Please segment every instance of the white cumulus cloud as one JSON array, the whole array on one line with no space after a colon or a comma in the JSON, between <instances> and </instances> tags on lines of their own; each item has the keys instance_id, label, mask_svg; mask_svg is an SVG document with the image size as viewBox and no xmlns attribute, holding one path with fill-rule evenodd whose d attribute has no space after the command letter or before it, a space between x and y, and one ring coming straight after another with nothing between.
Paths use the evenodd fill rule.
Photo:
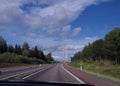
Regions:
<instances>
[{"instance_id":1,"label":"white cumulus cloud","mask_svg":"<svg viewBox=\"0 0 120 86\"><path fill-rule=\"evenodd\" d=\"M43 29L47 31L45 32L53 32L59 31L55 29L57 29L61 30L64 27L68 25L78 17L81 13L83 11L89 6L95 4L99 2L104 2L107 0L59 0L25 0L0 0L0 20L3 20L1 21L0 22L0 27L6 26L12 24L10 23L14 24L18 23L24 25L29 26L29 28L34 28ZM73 34L76 34L77 32L77 30L75 30ZM49 31L50 30L52 31Z\"/></svg>"},{"instance_id":2,"label":"white cumulus cloud","mask_svg":"<svg viewBox=\"0 0 120 86\"><path fill-rule=\"evenodd\" d=\"M75 36L82 30L81 27L76 27L78 28L74 28L73 31L73 36Z\"/></svg>"},{"instance_id":3,"label":"white cumulus cloud","mask_svg":"<svg viewBox=\"0 0 120 86\"><path fill-rule=\"evenodd\" d=\"M64 45L67 45L68 49L69 51L70 49L70 53L74 53L77 49L77 51L82 49L88 42L92 42L98 38L96 37L87 37L82 40L77 40L77 41L73 39L73 40L66 39L61 41L61 40L54 41L56 40L54 39L60 36L63 38L66 38L70 36L70 35L75 36L80 33L83 29L82 27L82 30L80 26L76 27L73 27L71 24L74 20L78 18L79 15L88 7L92 5L95 5L99 3L108 1L110 0L0 0L0 29L3 28L8 28L5 30L4 31L10 34L9 26L14 25L16 25L16 28L20 26L23 27L20 33L20 30L14 32L16 36L13 37L17 37L18 33L21 34L25 34L25 36L23 35L18 39L23 41L25 40L33 45L41 45L47 51L56 51L56 53L52 53L58 58L58 55L60 58L61 53L58 51L62 51L60 50L63 49ZM50 35L54 35L52 34L56 34L55 37L50 36ZM0 30L3 31L3 30L4 29Z\"/></svg>"}]
</instances>

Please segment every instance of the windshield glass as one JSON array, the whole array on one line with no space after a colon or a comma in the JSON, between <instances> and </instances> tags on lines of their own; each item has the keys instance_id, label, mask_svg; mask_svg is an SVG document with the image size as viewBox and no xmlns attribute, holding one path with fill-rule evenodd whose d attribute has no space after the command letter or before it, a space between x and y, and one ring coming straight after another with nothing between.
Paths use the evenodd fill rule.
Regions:
<instances>
[{"instance_id":1,"label":"windshield glass","mask_svg":"<svg viewBox=\"0 0 120 86\"><path fill-rule=\"evenodd\" d=\"M5 80L12 81L35 81L67 83L85 84L87 83L95 85L99 85L102 86L101 83L107 86L114 86L120 82L120 22L120 0L0 0L0 80L7 81ZM109 77L113 77L112 78L112 83L111 80ZM102 78L106 78L107 77L106 81ZM100 83L97 82L100 81Z\"/></svg>"}]
</instances>

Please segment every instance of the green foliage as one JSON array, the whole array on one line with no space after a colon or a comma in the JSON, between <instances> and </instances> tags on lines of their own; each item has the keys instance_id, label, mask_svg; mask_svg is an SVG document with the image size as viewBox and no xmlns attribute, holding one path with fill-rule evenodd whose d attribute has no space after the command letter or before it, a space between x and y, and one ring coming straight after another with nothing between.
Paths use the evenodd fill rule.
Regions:
<instances>
[{"instance_id":1,"label":"green foliage","mask_svg":"<svg viewBox=\"0 0 120 86\"><path fill-rule=\"evenodd\" d=\"M102 57L106 56L105 55L104 41L101 39L99 40L97 40L91 44L91 51L92 57L90 57L94 59L92 60L99 60L100 61L102 59L106 59Z\"/></svg>"},{"instance_id":2,"label":"green foliage","mask_svg":"<svg viewBox=\"0 0 120 86\"><path fill-rule=\"evenodd\" d=\"M81 52L77 52L74 56L75 57L70 59L73 61L76 61L83 60L82 53Z\"/></svg>"},{"instance_id":3,"label":"green foliage","mask_svg":"<svg viewBox=\"0 0 120 86\"><path fill-rule=\"evenodd\" d=\"M116 64L119 63L120 63L120 28L115 28L114 30L108 33L105 37L105 46L107 51L108 57L110 60L115 60Z\"/></svg>"},{"instance_id":4,"label":"green foliage","mask_svg":"<svg viewBox=\"0 0 120 86\"><path fill-rule=\"evenodd\" d=\"M43 60L39 60L35 58L29 58L25 56L19 55L17 55L13 53L3 53L5 54L0 54L0 62L3 63L22 63L26 64L35 63L44 63L44 61Z\"/></svg>"},{"instance_id":5,"label":"green foliage","mask_svg":"<svg viewBox=\"0 0 120 86\"><path fill-rule=\"evenodd\" d=\"M3 53L7 51L7 44L5 40L1 37L0 38L0 53Z\"/></svg>"},{"instance_id":6,"label":"green foliage","mask_svg":"<svg viewBox=\"0 0 120 86\"><path fill-rule=\"evenodd\" d=\"M116 65L114 65L112 61L104 60L105 61L101 60L100 62L98 61L91 62L87 61L89 62L82 61L76 62L72 62L67 65L69 65L73 67L79 68L80 70L80 64L83 64L83 70L85 71L89 71L101 74L111 76L119 79L120 82L120 64Z\"/></svg>"},{"instance_id":7,"label":"green foliage","mask_svg":"<svg viewBox=\"0 0 120 86\"><path fill-rule=\"evenodd\" d=\"M15 67L22 66L26 66L35 65L37 64L30 64L18 63L0 63L0 68L5 68L10 67L14 67L17 66Z\"/></svg>"},{"instance_id":8,"label":"green foliage","mask_svg":"<svg viewBox=\"0 0 120 86\"><path fill-rule=\"evenodd\" d=\"M29 57L30 55L30 51L28 49L24 49L22 53L23 56L25 56Z\"/></svg>"},{"instance_id":9,"label":"green foliage","mask_svg":"<svg viewBox=\"0 0 120 86\"><path fill-rule=\"evenodd\" d=\"M11 45L9 45L7 49L7 52L14 53L14 47Z\"/></svg>"},{"instance_id":10,"label":"green foliage","mask_svg":"<svg viewBox=\"0 0 120 86\"><path fill-rule=\"evenodd\" d=\"M39 59L40 58L39 54L39 50L38 49L36 45L33 51L34 58L35 57Z\"/></svg>"},{"instance_id":11,"label":"green foliage","mask_svg":"<svg viewBox=\"0 0 120 86\"><path fill-rule=\"evenodd\" d=\"M84 61L91 60L91 59L93 55L91 47L91 44L89 44L89 45L84 47L83 51L80 53L82 53L82 57L85 57L83 59Z\"/></svg>"},{"instance_id":12,"label":"green foliage","mask_svg":"<svg viewBox=\"0 0 120 86\"><path fill-rule=\"evenodd\" d=\"M13 59L13 58L10 57L14 57L14 54L10 53L2 53L4 54L0 54L0 62L4 62L11 63Z\"/></svg>"},{"instance_id":13,"label":"green foliage","mask_svg":"<svg viewBox=\"0 0 120 86\"><path fill-rule=\"evenodd\" d=\"M47 59L44 54L43 51L39 50L37 46L34 47L34 48L30 50L30 57L34 57L34 58L43 60L47 62Z\"/></svg>"},{"instance_id":14,"label":"green foliage","mask_svg":"<svg viewBox=\"0 0 120 86\"><path fill-rule=\"evenodd\" d=\"M77 52L72 58L71 60L74 61L80 61L78 60L87 61L95 61L108 60L113 61L117 64L120 64L120 28L115 28L115 29L107 34L104 39L100 39L95 41L91 44L89 44L83 48L84 49L80 52Z\"/></svg>"},{"instance_id":15,"label":"green foliage","mask_svg":"<svg viewBox=\"0 0 120 86\"><path fill-rule=\"evenodd\" d=\"M12 45L7 45L6 41L1 37L0 38L0 63L1 61L0 65L2 62L2 64L7 63L12 63L10 64L14 63L18 63L31 64L36 63L34 64L38 63L42 64L43 63L48 63L48 60L53 61L53 59L51 55L49 56L51 57L47 58L46 57L43 52L44 51L39 50L37 46L36 46L32 49L29 48L29 44L26 42L24 43L22 47L21 46L16 44L14 48Z\"/></svg>"},{"instance_id":16,"label":"green foliage","mask_svg":"<svg viewBox=\"0 0 120 86\"><path fill-rule=\"evenodd\" d=\"M44 51L39 50L39 59L41 59L47 61L47 60L43 52Z\"/></svg>"},{"instance_id":17,"label":"green foliage","mask_svg":"<svg viewBox=\"0 0 120 86\"><path fill-rule=\"evenodd\" d=\"M48 61L54 61L54 60L51 53L48 53L46 57L47 57Z\"/></svg>"},{"instance_id":18,"label":"green foliage","mask_svg":"<svg viewBox=\"0 0 120 86\"><path fill-rule=\"evenodd\" d=\"M26 42L25 42L22 47L24 49L30 50L29 49L29 44Z\"/></svg>"},{"instance_id":19,"label":"green foliage","mask_svg":"<svg viewBox=\"0 0 120 86\"><path fill-rule=\"evenodd\" d=\"M22 53L22 49L21 46L16 44L15 47L15 53L19 55L23 54Z\"/></svg>"}]
</instances>

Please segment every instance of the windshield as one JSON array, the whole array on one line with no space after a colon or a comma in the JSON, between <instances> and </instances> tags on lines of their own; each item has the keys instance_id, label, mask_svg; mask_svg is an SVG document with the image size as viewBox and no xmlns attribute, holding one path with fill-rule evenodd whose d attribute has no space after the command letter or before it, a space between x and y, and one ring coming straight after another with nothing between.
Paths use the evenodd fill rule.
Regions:
<instances>
[{"instance_id":1,"label":"windshield","mask_svg":"<svg viewBox=\"0 0 120 86\"><path fill-rule=\"evenodd\" d=\"M87 84L103 86L114 86L120 83L120 78L120 29L120 0L0 0L0 81L26 81L41 82L39 81L46 82L62 83L79 84Z\"/></svg>"}]
</instances>

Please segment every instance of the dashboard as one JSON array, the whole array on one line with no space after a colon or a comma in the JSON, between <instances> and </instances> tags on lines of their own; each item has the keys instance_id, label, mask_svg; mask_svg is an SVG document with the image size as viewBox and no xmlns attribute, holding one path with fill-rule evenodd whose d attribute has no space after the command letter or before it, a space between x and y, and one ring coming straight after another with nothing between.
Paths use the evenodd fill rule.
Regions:
<instances>
[{"instance_id":1,"label":"dashboard","mask_svg":"<svg viewBox=\"0 0 120 86\"><path fill-rule=\"evenodd\" d=\"M31 82L33 81L27 82L18 82L20 81L14 82L4 81L0 81L0 86L94 86L96 85L83 84L78 84L66 83L62 83L48 82Z\"/></svg>"}]
</instances>

